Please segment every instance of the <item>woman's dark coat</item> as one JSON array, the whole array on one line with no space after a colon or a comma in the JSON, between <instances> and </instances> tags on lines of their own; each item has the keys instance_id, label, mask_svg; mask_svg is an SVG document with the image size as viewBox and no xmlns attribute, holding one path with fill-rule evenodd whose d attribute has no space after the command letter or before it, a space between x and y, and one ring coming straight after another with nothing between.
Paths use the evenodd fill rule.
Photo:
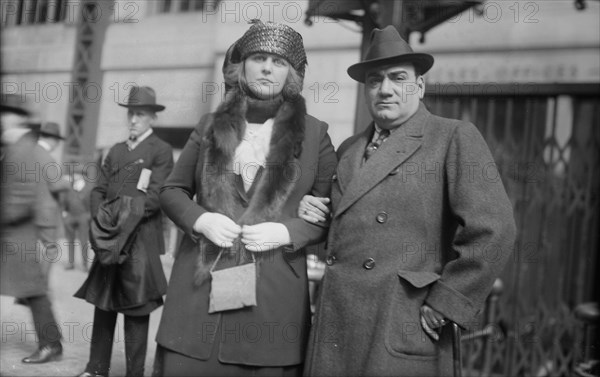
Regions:
<instances>
[{"instance_id":1,"label":"woman's dark coat","mask_svg":"<svg viewBox=\"0 0 600 377\"><path fill-rule=\"evenodd\" d=\"M324 239L326 228L307 223L297 217L297 209L302 196L308 193L320 196L329 196L333 171L337 162L334 150L327 132L327 124L305 114L304 100L293 103L284 103L275 117L270 149L265 168L261 170L249 191L245 192L240 177L233 174L231 167L232 156L244 131L244 104L235 101L221 106L219 111L204 117L191 135L161 192L161 206L171 219L185 232L173 267L157 339L161 346L193 358L207 360L213 350L221 362L260 366L283 366L303 363L310 318L305 254L304 246ZM205 237L194 232L193 224L206 211L224 213L239 224L255 224L267 221L283 223L290 233L292 244L266 253L255 253L258 267L257 290L257 306L208 315L210 278L206 271L211 266L220 250ZM226 252L215 269L219 270L239 263L236 256L228 257ZM214 339L219 330L220 343L213 348ZM243 245L237 243L238 250L243 250Z\"/></svg>"}]
</instances>

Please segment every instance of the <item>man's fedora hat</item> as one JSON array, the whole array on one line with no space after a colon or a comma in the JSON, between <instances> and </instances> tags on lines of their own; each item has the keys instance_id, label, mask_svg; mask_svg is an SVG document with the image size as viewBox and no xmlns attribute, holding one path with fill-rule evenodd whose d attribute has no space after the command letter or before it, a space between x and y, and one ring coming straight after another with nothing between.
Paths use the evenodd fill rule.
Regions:
<instances>
[{"instance_id":1,"label":"man's fedora hat","mask_svg":"<svg viewBox=\"0 0 600 377\"><path fill-rule=\"evenodd\" d=\"M156 103L156 96L155 91L151 88L147 86L135 86L131 88L128 98L127 96L127 103L119 103L119 105L128 108L142 108L149 109L155 112L161 111L165 109L165 106Z\"/></svg>"},{"instance_id":2,"label":"man's fedora hat","mask_svg":"<svg viewBox=\"0 0 600 377\"><path fill-rule=\"evenodd\" d=\"M365 82L366 71L375 67L398 63L412 63L415 67L417 74L424 74L433 66L434 59L431 55L424 53L415 53L408 43L404 41L394 26L389 25L382 29L374 29L371 34L370 43L364 59L360 62L349 67L347 71L350 77L359 82Z\"/></svg>"},{"instance_id":3,"label":"man's fedora hat","mask_svg":"<svg viewBox=\"0 0 600 377\"><path fill-rule=\"evenodd\" d=\"M30 111L27 109L27 104L24 96L16 94L2 94L2 98L0 110L2 112L8 112L17 114L27 116L31 115Z\"/></svg>"},{"instance_id":4,"label":"man's fedora hat","mask_svg":"<svg viewBox=\"0 0 600 377\"><path fill-rule=\"evenodd\" d=\"M40 136L50 137L62 140L66 139L64 137L60 135L60 128L58 124L53 122L46 122L41 125L39 130L38 133Z\"/></svg>"}]
</instances>

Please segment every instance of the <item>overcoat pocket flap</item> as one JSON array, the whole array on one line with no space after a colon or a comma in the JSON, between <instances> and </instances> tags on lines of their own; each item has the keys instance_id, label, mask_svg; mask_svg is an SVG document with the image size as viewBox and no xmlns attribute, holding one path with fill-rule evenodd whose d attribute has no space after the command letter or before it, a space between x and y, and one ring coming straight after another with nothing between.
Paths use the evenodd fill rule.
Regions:
<instances>
[{"instance_id":1,"label":"overcoat pocket flap","mask_svg":"<svg viewBox=\"0 0 600 377\"><path fill-rule=\"evenodd\" d=\"M440 277L437 273L425 271L419 271L399 270L398 273L399 276L417 288L422 288L440 279Z\"/></svg>"}]
</instances>

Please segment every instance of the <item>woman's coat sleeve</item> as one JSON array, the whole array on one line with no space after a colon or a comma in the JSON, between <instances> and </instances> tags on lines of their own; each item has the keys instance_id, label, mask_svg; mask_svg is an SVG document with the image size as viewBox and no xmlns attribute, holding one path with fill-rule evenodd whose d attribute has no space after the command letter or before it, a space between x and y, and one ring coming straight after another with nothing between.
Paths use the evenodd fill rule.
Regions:
<instances>
[{"instance_id":1,"label":"woman's coat sleeve","mask_svg":"<svg viewBox=\"0 0 600 377\"><path fill-rule=\"evenodd\" d=\"M195 239L198 235L194 233L193 226L196 220L207 210L196 203L194 196L196 192L196 168L200 158L203 157L202 142L204 130L204 126L207 122L207 115L201 120L199 125L194 129L182 151L172 171L161 188L160 199L161 208L176 225L189 235Z\"/></svg>"}]
</instances>

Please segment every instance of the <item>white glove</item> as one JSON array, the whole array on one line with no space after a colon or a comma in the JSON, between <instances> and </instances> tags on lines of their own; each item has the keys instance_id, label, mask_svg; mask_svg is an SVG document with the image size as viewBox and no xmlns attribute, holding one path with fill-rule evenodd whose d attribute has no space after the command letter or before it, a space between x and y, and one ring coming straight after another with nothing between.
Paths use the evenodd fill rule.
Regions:
<instances>
[{"instance_id":1,"label":"white glove","mask_svg":"<svg viewBox=\"0 0 600 377\"><path fill-rule=\"evenodd\" d=\"M233 247L233 241L238 237L241 232L242 228L227 216L218 213L210 212L206 212L199 217L194 224L193 229L197 232L202 234L215 244L221 247L228 248Z\"/></svg>"},{"instance_id":2,"label":"white glove","mask_svg":"<svg viewBox=\"0 0 600 377\"><path fill-rule=\"evenodd\" d=\"M290 244L291 240L289 232L286 226L280 223L270 222L265 222L254 225L244 225L242 228L242 242L244 243L247 250L255 252L262 252L270 250Z\"/></svg>"}]
</instances>

